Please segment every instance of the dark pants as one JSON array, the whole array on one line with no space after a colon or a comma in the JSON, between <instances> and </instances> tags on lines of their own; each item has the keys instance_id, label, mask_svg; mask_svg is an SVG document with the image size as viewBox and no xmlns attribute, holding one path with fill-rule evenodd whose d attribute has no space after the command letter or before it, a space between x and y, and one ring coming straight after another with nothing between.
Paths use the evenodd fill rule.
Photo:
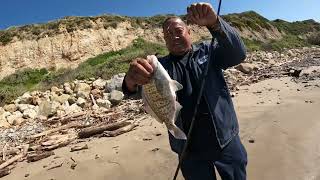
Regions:
<instances>
[{"instance_id":1,"label":"dark pants","mask_svg":"<svg viewBox=\"0 0 320 180\"><path fill-rule=\"evenodd\" d=\"M214 152L218 156L213 160L206 160L186 159L182 162L181 166L181 170L183 175L186 180L215 180L216 178L214 167L216 168L222 180L246 180L247 153L245 149L240 140L239 136L236 136L228 145L218 152Z\"/></svg>"}]
</instances>

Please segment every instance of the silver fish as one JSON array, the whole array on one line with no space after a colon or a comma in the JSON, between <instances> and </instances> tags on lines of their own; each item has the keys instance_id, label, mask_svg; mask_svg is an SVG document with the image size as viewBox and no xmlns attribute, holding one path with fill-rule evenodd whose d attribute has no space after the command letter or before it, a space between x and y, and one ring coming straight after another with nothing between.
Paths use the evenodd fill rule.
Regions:
<instances>
[{"instance_id":1,"label":"silver fish","mask_svg":"<svg viewBox=\"0 0 320 180\"><path fill-rule=\"evenodd\" d=\"M150 60L154 70L154 73L151 82L142 86L142 98L144 103L144 107L148 114L149 114L158 121L165 124L169 131L175 138L180 139L187 139L186 134L174 124L182 107L176 100L176 91L180 90L184 87L176 81L171 79L169 75L158 60L156 56L152 55L147 57L148 60Z\"/></svg>"}]
</instances>

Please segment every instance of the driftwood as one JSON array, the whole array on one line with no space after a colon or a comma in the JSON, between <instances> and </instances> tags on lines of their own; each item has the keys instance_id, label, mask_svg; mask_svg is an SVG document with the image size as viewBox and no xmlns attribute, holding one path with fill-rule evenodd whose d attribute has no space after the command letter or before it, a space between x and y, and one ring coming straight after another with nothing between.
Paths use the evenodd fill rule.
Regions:
<instances>
[{"instance_id":1,"label":"driftwood","mask_svg":"<svg viewBox=\"0 0 320 180\"><path fill-rule=\"evenodd\" d=\"M134 128L138 126L138 125L133 123L131 124L126 126L113 131L105 131L103 132L103 136L110 137L114 137L130 131L134 129Z\"/></svg>"},{"instance_id":2,"label":"driftwood","mask_svg":"<svg viewBox=\"0 0 320 180\"><path fill-rule=\"evenodd\" d=\"M20 153L20 150L19 149L15 147L10 147L8 150L8 146L7 143L4 147L1 156L2 154L2 160L6 161L7 160L7 156L14 155L16 155Z\"/></svg>"},{"instance_id":3,"label":"driftwood","mask_svg":"<svg viewBox=\"0 0 320 180\"><path fill-rule=\"evenodd\" d=\"M86 144L83 146L75 146L71 148L70 152L78 151L86 149L88 149L88 145Z\"/></svg>"},{"instance_id":4,"label":"driftwood","mask_svg":"<svg viewBox=\"0 0 320 180\"><path fill-rule=\"evenodd\" d=\"M42 147L41 149L44 150L48 151L51 150L68 145L70 143L76 139L77 139L77 134L68 134L66 135L58 135L52 136L46 141L41 143Z\"/></svg>"},{"instance_id":5,"label":"driftwood","mask_svg":"<svg viewBox=\"0 0 320 180\"><path fill-rule=\"evenodd\" d=\"M125 121L120 121L122 122L117 122L105 125L95 126L96 127L91 127L81 130L78 134L79 138L86 138L90 137L94 135L103 133L105 131L112 131L128 125L132 123Z\"/></svg>"},{"instance_id":6,"label":"driftwood","mask_svg":"<svg viewBox=\"0 0 320 180\"><path fill-rule=\"evenodd\" d=\"M91 99L94 106L97 106L96 101L93 95L91 93L90 95Z\"/></svg>"},{"instance_id":7,"label":"driftwood","mask_svg":"<svg viewBox=\"0 0 320 180\"><path fill-rule=\"evenodd\" d=\"M6 161L0 165L0 170L3 169L13 163L21 159L27 155L27 153L29 145L28 145L24 147L23 151L19 154Z\"/></svg>"},{"instance_id":8,"label":"driftwood","mask_svg":"<svg viewBox=\"0 0 320 180\"><path fill-rule=\"evenodd\" d=\"M102 114L92 114L92 117L95 118L100 119L107 118L111 117L111 119L114 119L118 117L125 112L123 111L118 111L116 112L109 112L105 114L106 113Z\"/></svg>"},{"instance_id":9,"label":"driftwood","mask_svg":"<svg viewBox=\"0 0 320 180\"><path fill-rule=\"evenodd\" d=\"M80 121L81 119L81 121L87 118L88 114L92 113L90 111L88 112L80 112L60 119L61 124L66 124L72 121L78 120Z\"/></svg>"},{"instance_id":10,"label":"driftwood","mask_svg":"<svg viewBox=\"0 0 320 180\"><path fill-rule=\"evenodd\" d=\"M62 167L63 163L56 165L49 168L46 170L51 170L57 168Z\"/></svg>"},{"instance_id":11,"label":"driftwood","mask_svg":"<svg viewBox=\"0 0 320 180\"><path fill-rule=\"evenodd\" d=\"M8 168L3 168L5 169L0 169L0 178L5 176L9 174L10 174L11 170Z\"/></svg>"},{"instance_id":12,"label":"driftwood","mask_svg":"<svg viewBox=\"0 0 320 180\"><path fill-rule=\"evenodd\" d=\"M58 117L60 116L55 116L48 119L47 122L47 123L52 124L59 122L67 122L69 118L70 119L74 119L78 117L82 116L86 114L86 112L82 112L84 111L75 113L69 114L71 113Z\"/></svg>"},{"instance_id":13,"label":"driftwood","mask_svg":"<svg viewBox=\"0 0 320 180\"><path fill-rule=\"evenodd\" d=\"M55 132L56 132L67 129L74 128L82 128L90 126L88 125L83 125L75 123L71 123L66 125L65 125L52 129L45 131L35 135L30 136L28 139L32 139L30 140L34 139L44 136L51 134Z\"/></svg>"},{"instance_id":14,"label":"driftwood","mask_svg":"<svg viewBox=\"0 0 320 180\"><path fill-rule=\"evenodd\" d=\"M28 155L27 157L27 161L29 162L33 162L38 161L45 158L49 157L53 155L54 155L56 154L52 151L47 151L49 152L41 152L40 154L36 154Z\"/></svg>"}]
</instances>

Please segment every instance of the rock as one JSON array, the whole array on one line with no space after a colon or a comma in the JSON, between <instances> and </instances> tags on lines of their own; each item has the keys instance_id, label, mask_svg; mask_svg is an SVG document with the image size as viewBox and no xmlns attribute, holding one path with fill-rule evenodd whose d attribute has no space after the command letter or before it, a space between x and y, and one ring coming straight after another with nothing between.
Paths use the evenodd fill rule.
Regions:
<instances>
[{"instance_id":1,"label":"rock","mask_svg":"<svg viewBox=\"0 0 320 180\"><path fill-rule=\"evenodd\" d=\"M273 65L277 64L276 63L274 60L270 59L268 62L268 64Z\"/></svg>"},{"instance_id":2,"label":"rock","mask_svg":"<svg viewBox=\"0 0 320 180\"><path fill-rule=\"evenodd\" d=\"M28 118L35 119L36 118L38 113L37 114L36 110L32 109L28 109L24 111L23 114L23 118Z\"/></svg>"},{"instance_id":3,"label":"rock","mask_svg":"<svg viewBox=\"0 0 320 180\"><path fill-rule=\"evenodd\" d=\"M13 125L18 126L19 126L25 122L27 120L23 118L18 118L13 121Z\"/></svg>"},{"instance_id":4,"label":"rock","mask_svg":"<svg viewBox=\"0 0 320 180\"><path fill-rule=\"evenodd\" d=\"M293 57L297 55L291 50L288 50L287 55Z\"/></svg>"},{"instance_id":5,"label":"rock","mask_svg":"<svg viewBox=\"0 0 320 180\"><path fill-rule=\"evenodd\" d=\"M7 119L0 116L0 128L9 128L10 126L10 125L7 121Z\"/></svg>"},{"instance_id":6,"label":"rock","mask_svg":"<svg viewBox=\"0 0 320 180\"><path fill-rule=\"evenodd\" d=\"M19 111L23 113L25 110L29 109L33 109L36 107L34 105L26 104L18 104L17 107Z\"/></svg>"},{"instance_id":7,"label":"rock","mask_svg":"<svg viewBox=\"0 0 320 180\"><path fill-rule=\"evenodd\" d=\"M113 79L107 81L106 87L106 91L108 92L112 92L114 90L122 91L122 84L125 74L126 73L120 73L122 74L115 75L111 78Z\"/></svg>"},{"instance_id":8,"label":"rock","mask_svg":"<svg viewBox=\"0 0 320 180\"><path fill-rule=\"evenodd\" d=\"M300 75L302 71L302 69L292 69L289 71L289 75L295 77L300 77Z\"/></svg>"},{"instance_id":9,"label":"rock","mask_svg":"<svg viewBox=\"0 0 320 180\"><path fill-rule=\"evenodd\" d=\"M85 105L86 104L86 100L81 97L80 96L77 100L76 104L81 107L83 108Z\"/></svg>"},{"instance_id":10,"label":"rock","mask_svg":"<svg viewBox=\"0 0 320 180\"><path fill-rule=\"evenodd\" d=\"M302 69L301 74L300 72L300 76L309 76L313 74L320 74L320 66L312 66Z\"/></svg>"},{"instance_id":11,"label":"rock","mask_svg":"<svg viewBox=\"0 0 320 180\"><path fill-rule=\"evenodd\" d=\"M64 86L64 92L67 94L71 94L69 95L73 94L73 89L70 83L64 83L63 88Z\"/></svg>"},{"instance_id":12,"label":"rock","mask_svg":"<svg viewBox=\"0 0 320 180\"><path fill-rule=\"evenodd\" d=\"M71 88L67 87L65 89L65 93L70 95L73 94L73 90Z\"/></svg>"},{"instance_id":13,"label":"rock","mask_svg":"<svg viewBox=\"0 0 320 180\"><path fill-rule=\"evenodd\" d=\"M110 101L106 99L97 99L96 102L99 107L107 108L107 109L111 107L111 105L112 105Z\"/></svg>"},{"instance_id":14,"label":"rock","mask_svg":"<svg viewBox=\"0 0 320 180\"><path fill-rule=\"evenodd\" d=\"M305 103L313 103L313 101L311 100L305 100Z\"/></svg>"},{"instance_id":15,"label":"rock","mask_svg":"<svg viewBox=\"0 0 320 180\"><path fill-rule=\"evenodd\" d=\"M3 113L1 114L3 115L0 114L3 118L5 118L12 115L13 114L9 112L5 112Z\"/></svg>"},{"instance_id":16,"label":"rock","mask_svg":"<svg viewBox=\"0 0 320 180\"><path fill-rule=\"evenodd\" d=\"M80 98L79 97L86 99L89 98L90 92L88 93L81 91L77 93L76 96L76 97Z\"/></svg>"},{"instance_id":17,"label":"rock","mask_svg":"<svg viewBox=\"0 0 320 180\"><path fill-rule=\"evenodd\" d=\"M30 104L32 99L32 95L31 97L30 92L28 92L24 93L19 99L19 102L17 103L22 104Z\"/></svg>"},{"instance_id":18,"label":"rock","mask_svg":"<svg viewBox=\"0 0 320 180\"><path fill-rule=\"evenodd\" d=\"M60 105L59 103L54 101L52 102L46 101L42 101L39 105L39 112L38 114L43 116L48 117L54 116L57 112L58 109Z\"/></svg>"},{"instance_id":19,"label":"rock","mask_svg":"<svg viewBox=\"0 0 320 180\"><path fill-rule=\"evenodd\" d=\"M95 104L91 107L93 111L94 110L98 110L99 108L100 107L96 104ZM111 104L111 103L110 102L110 104Z\"/></svg>"},{"instance_id":20,"label":"rock","mask_svg":"<svg viewBox=\"0 0 320 180\"><path fill-rule=\"evenodd\" d=\"M77 163L73 162L70 167L70 168L74 170L77 165Z\"/></svg>"},{"instance_id":21,"label":"rock","mask_svg":"<svg viewBox=\"0 0 320 180\"><path fill-rule=\"evenodd\" d=\"M55 94L53 94L51 98L52 101L55 101L60 103L61 104L62 104L67 101L68 101L68 100L70 97L70 95L66 94L62 94L59 96Z\"/></svg>"},{"instance_id":22,"label":"rock","mask_svg":"<svg viewBox=\"0 0 320 180\"><path fill-rule=\"evenodd\" d=\"M255 65L247 63L242 63L237 66L235 68L240 71L246 74L251 74L252 72L253 71L258 69Z\"/></svg>"},{"instance_id":23,"label":"rock","mask_svg":"<svg viewBox=\"0 0 320 180\"><path fill-rule=\"evenodd\" d=\"M95 99L97 99L102 98L102 94L101 96L102 92L98 89L93 89L91 92L91 93Z\"/></svg>"},{"instance_id":24,"label":"rock","mask_svg":"<svg viewBox=\"0 0 320 180\"><path fill-rule=\"evenodd\" d=\"M115 90L113 90L110 94L110 102L114 105L115 105L119 104L124 97L124 95L121 91Z\"/></svg>"},{"instance_id":25,"label":"rock","mask_svg":"<svg viewBox=\"0 0 320 180\"><path fill-rule=\"evenodd\" d=\"M76 104L73 104L66 109L65 110L66 114L76 113L77 112L81 112L82 110L83 109Z\"/></svg>"},{"instance_id":26,"label":"rock","mask_svg":"<svg viewBox=\"0 0 320 180\"><path fill-rule=\"evenodd\" d=\"M16 105L14 104L7 104L9 105L5 105L3 108L4 110L12 113L16 111L17 109Z\"/></svg>"},{"instance_id":27,"label":"rock","mask_svg":"<svg viewBox=\"0 0 320 180\"><path fill-rule=\"evenodd\" d=\"M44 122L45 121L49 119L45 116L41 115L40 115L37 117L37 120Z\"/></svg>"},{"instance_id":28,"label":"rock","mask_svg":"<svg viewBox=\"0 0 320 180\"><path fill-rule=\"evenodd\" d=\"M1 106L0 108L0 128L9 128L10 126L10 125L7 121L6 117L12 114L10 112L6 112Z\"/></svg>"},{"instance_id":29,"label":"rock","mask_svg":"<svg viewBox=\"0 0 320 180\"><path fill-rule=\"evenodd\" d=\"M103 79L99 78L100 79L95 80L92 84L95 89L100 89L101 90L105 88L107 81Z\"/></svg>"},{"instance_id":30,"label":"rock","mask_svg":"<svg viewBox=\"0 0 320 180\"><path fill-rule=\"evenodd\" d=\"M105 99L109 100L110 98L110 93L103 93L103 99Z\"/></svg>"},{"instance_id":31,"label":"rock","mask_svg":"<svg viewBox=\"0 0 320 180\"><path fill-rule=\"evenodd\" d=\"M273 59L273 54L269 52L269 53L266 54L266 58L271 59Z\"/></svg>"},{"instance_id":32,"label":"rock","mask_svg":"<svg viewBox=\"0 0 320 180\"><path fill-rule=\"evenodd\" d=\"M55 86L51 87L51 92L59 95L65 90L59 88Z\"/></svg>"},{"instance_id":33,"label":"rock","mask_svg":"<svg viewBox=\"0 0 320 180\"><path fill-rule=\"evenodd\" d=\"M12 115L11 115L6 118L8 123L12 125L19 125L25 121L22 117L23 117L23 114L19 111L14 112Z\"/></svg>"},{"instance_id":34,"label":"rock","mask_svg":"<svg viewBox=\"0 0 320 180\"><path fill-rule=\"evenodd\" d=\"M77 102L77 98L73 96L69 97L68 101L70 105L71 105Z\"/></svg>"},{"instance_id":35,"label":"rock","mask_svg":"<svg viewBox=\"0 0 320 180\"><path fill-rule=\"evenodd\" d=\"M77 97L88 98L89 98L89 96L91 89L90 85L89 85L85 83L77 83L75 87L75 93L77 93Z\"/></svg>"}]
</instances>

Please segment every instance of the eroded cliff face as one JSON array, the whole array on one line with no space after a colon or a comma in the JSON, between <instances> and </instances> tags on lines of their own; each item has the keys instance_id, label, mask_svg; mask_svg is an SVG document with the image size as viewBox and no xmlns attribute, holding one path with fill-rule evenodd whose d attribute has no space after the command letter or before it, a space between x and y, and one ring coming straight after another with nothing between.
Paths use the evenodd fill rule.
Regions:
<instances>
[{"instance_id":1,"label":"eroded cliff face","mask_svg":"<svg viewBox=\"0 0 320 180\"><path fill-rule=\"evenodd\" d=\"M130 45L134 39L141 37L145 40L164 44L161 28L140 28L142 27L133 28L130 22L122 22L118 24L116 28L109 27L105 29L98 21L95 22L90 22L93 24L93 28L73 31L69 33L64 27L59 27L59 33L51 37L47 37L31 40L15 40L5 45L0 45L0 79L15 72L17 70L28 68L68 68L66 67L74 68L80 63L89 58L105 52L120 50ZM263 30L263 32L256 32L249 29L236 30L241 34L241 36L246 38L263 40L266 39L274 39L281 38L282 34L275 28L271 30ZM209 33L206 28L200 28L192 25L191 30L193 42L201 39L210 38Z\"/></svg>"}]
</instances>

